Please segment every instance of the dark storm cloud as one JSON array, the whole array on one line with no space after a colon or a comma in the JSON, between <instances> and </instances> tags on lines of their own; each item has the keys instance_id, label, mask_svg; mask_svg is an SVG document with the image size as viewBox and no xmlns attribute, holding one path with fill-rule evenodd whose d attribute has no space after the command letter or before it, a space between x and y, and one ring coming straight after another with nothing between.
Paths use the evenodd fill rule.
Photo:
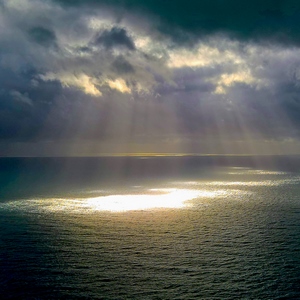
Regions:
<instances>
[{"instance_id":1,"label":"dark storm cloud","mask_svg":"<svg viewBox=\"0 0 300 300\"><path fill-rule=\"evenodd\" d=\"M54 32L46 28L40 27L33 27L35 28L31 28L28 33L33 40L39 44L48 47L55 44L56 42L56 37Z\"/></svg>"},{"instance_id":2,"label":"dark storm cloud","mask_svg":"<svg viewBox=\"0 0 300 300\"><path fill-rule=\"evenodd\" d=\"M34 138L44 125L48 115L57 96L62 92L60 83L56 81L49 82L45 82L37 78L37 72L32 69L26 69L19 72L15 72L9 69L2 69L0 73L0 138L19 139L23 139Z\"/></svg>"},{"instance_id":3,"label":"dark storm cloud","mask_svg":"<svg viewBox=\"0 0 300 300\"><path fill-rule=\"evenodd\" d=\"M108 49L111 49L117 47L117 48L121 48L123 47L127 49L132 51L135 50L135 46L133 41L132 40L129 36L124 28L113 27L113 28L109 30L105 30L102 32L95 38L94 45L103 46Z\"/></svg>"},{"instance_id":4,"label":"dark storm cloud","mask_svg":"<svg viewBox=\"0 0 300 300\"><path fill-rule=\"evenodd\" d=\"M125 0L121 1L117 0L56 0L61 4L73 6L93 5L97 7L102 5L114 7L121 13L127 10L158 16L163 24L157 24L160 31L173 36L176 41L183 41L186 36L179 31L174 30L174 27L199 36L215 33L228 33L234 37L245 39L251 39L260 40L267 39L285 43L298 44L300 41L300 2L296 0L269 0L265 1L257 0L250 1L230 0L225 1L221 0L204 0L200 1L196 0L189 1L183 0L166 1L156 0Z\"/></svg>"}]
</instances>

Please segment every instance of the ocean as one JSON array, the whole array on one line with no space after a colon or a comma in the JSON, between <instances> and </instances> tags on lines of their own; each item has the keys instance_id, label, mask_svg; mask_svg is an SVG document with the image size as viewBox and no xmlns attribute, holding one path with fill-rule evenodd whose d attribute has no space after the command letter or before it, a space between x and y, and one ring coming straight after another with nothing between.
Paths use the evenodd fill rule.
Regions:
<instances>
[{"instance_id":1,"label":"ocean","mask_svg":"<svg viewBox=\"0 0 300 300\"><path fill-rule=\"evenodd\" d=\"M173 157L28 158L0 158L0 299L256 299L300 299L300 156L181 156Z\"/></svg>"}]
</instances>

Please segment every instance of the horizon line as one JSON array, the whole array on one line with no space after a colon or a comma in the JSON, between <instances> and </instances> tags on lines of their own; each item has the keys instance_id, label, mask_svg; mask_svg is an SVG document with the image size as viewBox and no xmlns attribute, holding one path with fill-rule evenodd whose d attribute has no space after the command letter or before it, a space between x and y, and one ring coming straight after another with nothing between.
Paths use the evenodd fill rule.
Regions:
<instances>
[{"instance_id":1,"label":"horizon line","mask_svg":"<svg viewBox=\"0 0 300 300\"><path fill-rule=\"evenodd\" d=\"M146 153L104 153L97 155L24 155L12 156L8 155L0 156L0 158L87 158L92 157L90 158L119 157L218 157L242 157L275 156L300 156L300 153L278 154L253 154L249 153L241 154L234 154L212 153L213 154L205 153L150 153L144 152Z\"/></svg>"}]
</instances>

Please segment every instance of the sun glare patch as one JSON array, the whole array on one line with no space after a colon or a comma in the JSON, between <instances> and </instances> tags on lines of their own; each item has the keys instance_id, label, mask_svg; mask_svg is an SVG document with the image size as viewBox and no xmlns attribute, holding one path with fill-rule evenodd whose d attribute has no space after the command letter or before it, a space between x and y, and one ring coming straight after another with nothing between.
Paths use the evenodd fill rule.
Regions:
<instances>
[{"instance_id":1,"label":"sun glare patch","mask_svg":"<svg viewBox=\"0 0 300 300\"><path fill-rule=\"evenodd\" d=\"M150 190L151 193L147 194L135 195L137 194L129 195L112 195L108 196L91 198L87 200L85 206L89 208L93 208L95 210L99 210L116 212L120 211L141 210L153 209L158 208L181 208L187 205L186 201L190 200L197 197L199 195L199 191L187 190L182 189L178 190L177 189L171 190L154 190Z\"/></svg>"}]
</instances>

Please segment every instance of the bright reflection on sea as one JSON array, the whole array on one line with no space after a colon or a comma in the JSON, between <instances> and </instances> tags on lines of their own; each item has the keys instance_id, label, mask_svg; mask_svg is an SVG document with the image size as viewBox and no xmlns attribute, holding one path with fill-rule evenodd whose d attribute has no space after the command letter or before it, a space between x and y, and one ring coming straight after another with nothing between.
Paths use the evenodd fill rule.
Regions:
<instances>
[{"instance_id":1,"label":"bright reflection on sea","mask_svg":"<svg viewBox=\"0 0 300 300\"><path fill-rule=\"evenodd\" d=\"M114 212L118 212L134 210L143 210L159 208L181 208L188 205L186 202L187 201L197 197L199 195L199 191L194 190L180 189L163 189L161 190L151 189L149 194L117 195L112 195L101 197L97 197L88 199L83 205L87 208L91 208L95 210L109 211Z\"/></svg>"},{"instance_id":2,"label":"bright reflection on sea","mask_svg":"<svg viewBox=\"0 0 300 300\"><path fill-rule=\"evenodd\" d=\"M272 187L282 185L291 185L299 183L300 176L291 176L289 173L238 167L240 168L225 168L218 171L213 178L213 180L208 180L203 178L194 180L193 179L180 181L148 182L144 184L135 183L127 186L119 185L121 186L95 187L81 190L72 197L63 195L57 197L17 200L6 203L0 204L0 209L4 208L12 210L24 210L32 212L45 212L81 213L110 212L112 213L134 211L166 209L179 209L203 206L212 204L214 200L221 199L227 201L237 200L241 201L245 200L250 193L255 193L255 187ZM247 189L251 187L251 191Z\"/></svg>"},{"instance_id":3,"label":"bright reflection on sea","mask_svg":"<svg viewBox=\"0 0 300 300\"><path fill-rule=\"evenodd\" d=\"M159 189L148 189L129 194L105 194L100 196L74 199L70 198L48 198L13 201L0 205L0 208L4 208L12 210L24 210L34 212L50 212L81 213L91 213L99 211L108 212L119 212L136 211L156 209L174 209L187 208L194 205L194 200L196 201L200 199L208 198L225 197L228 193L232 194L233 191L219 189L213 190L198 189L170 188L163 188Z\"/></svg>"}]
</instances>

